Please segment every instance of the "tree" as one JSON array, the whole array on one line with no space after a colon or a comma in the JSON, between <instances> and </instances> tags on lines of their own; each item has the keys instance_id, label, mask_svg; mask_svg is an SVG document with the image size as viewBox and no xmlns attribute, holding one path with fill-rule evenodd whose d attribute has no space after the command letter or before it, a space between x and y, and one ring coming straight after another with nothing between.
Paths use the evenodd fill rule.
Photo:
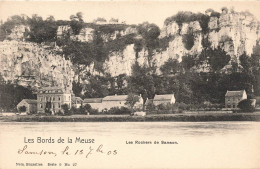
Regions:
<instances>
[{"instance_id":1,"label":"tree","mask_svg":"<svg viewBox=\"0 0 260 169\"><path fill-rule=\"evenodd\" d=\"M26 106L20 106L18 109L19 112L26 112L26 108L27 110Z\"/></svg>"},{"instance_id":2,"label":"tree","mask_svg":"<svg viewBox=\"0 0 260 169\"><path fill-rule=\"evenodd\" d=\"M46 103L45 109L45 113L50 114L51 114L51 103L52 102L48 101Z\"/></svg>"},{"instance_id":3,"label":"tree","mask_svg":"<svg viewBox=\"0 0 260 169\"><path fill-rule=\"evenodd\" d=\"M73 81L72 83L72 87L73 93L76 95L74 96L80 97L81 95L82 90L83 88L81 84L81 83Z\"/></svg>"},{"instance_id":4,"label":"tree","mask_svg":"<svg viewBox=\"0 0 260 169\"><path fill-rule=\"evenodd\" d=\"M84 27L83 14L82 12L78 12L78 13L75 14L77 15L71 15L70 18L71 22L70 20L70 25L72 29L74 34L77 35L78 35L83 27Z\"/></svg>"},{"instance_id":5,"label":"tree","mask_svg":"<svg viewBox=\"0 0 260 169\"><path fill-rule=\"evenodd\" d=\"M219 48L213 50L211 49L207 50L207 53L208 61L210 65L212 71L215 72L219 71L220 70L226 65L227 65L231 58L230 55L229 55L223 50L219 47Z\"/></svg>"},{"instance_id":6,"label":"tree","mask_svg":"<svg viewBox=\"0 0 260 169\"><path fill-rule=\"evenodd\" d=\"M172 74L176 74L179 70L179 64L178 60L170 58L163 64L165 65L162 65L160 69L163 74L167 75Z\"/></svg>"},{"instance_id":7,"label":"tree","mask_svg":"<svg viewBox=\"0 0 260 169\"><path fill-rule=\"evenodd\" d=\"M240 101L238 104L238 109L239 107L242 111L247 112L252 112L256 109L255 108L252 104L252 100L248 99L247 99Z\"/></svg>"},{"instance_id":8,"label":"tree","mask_svg":"<svg viewBox=\"0 0 260 169\"><path fill-rule=\"evenodd\" d=\"M183 41L184 46L187 50L191 50L191 49L194 45L194 41L195 39L193 31L191 27L189 27L186 35L185 33L182 38L182 43Z\"/></svg>"},{"instance_id":9,"label":"tree","mask_svg":"<svg viewBox=\"0 0 260 169\"><path fill-rule=\"evenodd\" d=\"M140 98L136 95L132 94L134 93L129 93L127 97L125 105L129 106L131 110L131 113L133 113L133 109L135 104L138 102L139 102Z\"/></svg>"},{"instance_id":10,"label":"tree","mask_svg":"<svg viewBox=\"0 0 260 169\"><path fill-rule=\"evenodd\" d=\"M182 57L182 61L181 64L183 68L185 71L189 71L194 65L195 67L195 62L196 64L194 57L195 56L190 55L186 55Z\"/></svg>"},{"instance_id":11,"label":"tree","mask_svg":"<svg viewBox=\"0 0 260 169\"><path fill-rule=\"evenodd\" d=\"M62 105L61 106L61 107L64 113L64 115L72 115L70 113L72 112L69 111L69 107L68 104L64 104Z\"/></svg>"},{"instance_id":12,"label":"tree","mask_svg":"<svg viewBox=\"0 0 260 169\"><path fill-rule=\"evenodd\" d=\"M84 114L89 114L91 112L92 108L90 104L85 104L83 107Z\"/></svg>"},{"instance_id":13,"label":"tree","mask_svg":"<svg viewBox=\"0 0 260 169\"><path fill-rule=\"evenodd\" d=\"M149 22L145 22L143 23L138 25L137 28L138 33L142 36L143 40L144 49L148 52L148 64L151 69L152 66L152 58L154 54L154 50L159 46L159 40L158 38L160 34L160 29L157 25L148 23Z\"/></svg>"}]
</instances>

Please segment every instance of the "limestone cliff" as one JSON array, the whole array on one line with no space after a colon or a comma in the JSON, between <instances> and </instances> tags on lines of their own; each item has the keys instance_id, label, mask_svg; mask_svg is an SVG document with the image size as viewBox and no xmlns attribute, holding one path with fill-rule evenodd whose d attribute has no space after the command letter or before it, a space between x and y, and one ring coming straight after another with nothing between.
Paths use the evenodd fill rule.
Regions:
<instances>
[{"instance_id":1,"label":"limestone cliff","mask_svg":"<svg viewBox=\"0 0 260 169\"><path fill-rule=\"evenodd\" d=\"M162 50L154 54L152 61L154 65L157 69L157 73L160 74L159 68L170 58L178 59L181 63L183 55L195 55L200 54L203 48L202 43L203 38L208 38L211 48L214 49L220 47L230 55L232 60L239 63L239 56L245 52L249 57L252 53L254 47L260 39L260 25L258 21L250 13L242 12L239 13L235 12L227 13L223 12L219 17L210 17L208 24L209 31L205 34L202 31L199 21L194 21L186 23L183 23L181 27L175 22L172 22L167 25L165 25L161 31L160 38L172 37L166 50ZM138 54L138 58L135 57L134 45L129 45L121 52L113 53L105 63L104 66L109 73L114 76L124 73L131 76L131 68L132 64L136 61L141 65L148 65L147 54L148 53L143 50ZM190 29L192 30L194 37L194 42L193 46L188 50L183 42L184 36L188 34Z\"/></svg>"},{"instance_id":2,"label":"limestone cliff","mask_svg":"<svg viewBox=\"0 0 260 169\"><path fill-rule=\"evenodd\" d=\"M61 56L55 53L55 49L49 50L47 46L40 45L35 43L14 41L4 41L0 43L0 66L1 64L0 72L5 81L9 81L23 86L30 86L36 89L43 86L64 86L70 91L72 87L72 81L74 76L73 66L69 60L66 60Z\"/></svg>"},{"instance_id":3,"label":"limestone cliff","mask_svg":"<svg viewBox=\"0 0 260 169\"><path fill-rule=\"evenodd\" d=\"M201 27L198 21L188 23L184 23L181 28L176 22L172 22L167 25L164 25L160 37L175 36L174 40L169 43L169 47L167 51L170 57L178 58L187 54L194 55L192 54L200 53L202 49L201 41L203 36L208 39L213 49L219 47L225 50L234 60L238 60L239 55L240 57L245 51L247 55L251 56L254 47L260 38L259 29L259 23L254 16L249 13L243 12L238 13L236 12L232 12L228 13L222 13L219 18L217 17L211 17L208 24L209 32L206 34L202 34ZM192 28L195 33L195 40L194 45L191 50L185 49L182 41L183 35L187 33L187 28Z\"/></svg>"}]
</instances>

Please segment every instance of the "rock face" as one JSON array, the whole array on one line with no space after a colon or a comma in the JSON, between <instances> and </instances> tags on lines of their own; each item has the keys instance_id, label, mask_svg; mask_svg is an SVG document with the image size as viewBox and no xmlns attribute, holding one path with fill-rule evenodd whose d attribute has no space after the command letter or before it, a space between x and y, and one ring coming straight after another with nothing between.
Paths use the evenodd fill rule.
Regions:
<instances>
[{"instance_id":1,"label":"rock face","mask_svg":"<svg viewBox=\"0 0 260 169\"><path fill-rule=\"evenodd\" d=\"M202 41L204 38L208 38L212 49L220 47L226 51L230 55L232 60L239 62L239 56L245 52L250 56L256 43L260 40L260 24L251 14L245 13L227 13L223 12L219 17L210 17L208 24L209 32L203 33L199 21L183 23L181 27L175 22L164 25L159 38L170 37L168 47L164 50L155 51L150 63L148 63L148 52L143 49L137 55L134 49L134 44L127 45L122 51L112 52L107 59L102 65L94 65L94 62L88 66L82 66L84 70L74 75L72 64L60 56L55 54L55 50L48 50L38 45L32 43L16 42L22 40L28 28L24 26L16 27L10 36L11 39L15 39L17 41L5 41L0 43L1 69L1 74L6 81L16 81L24 85L33 84L40 86L42 85L47 86L53 83L70 87L73 79L77 79L77 76L82 77L87 74L98 75L105 75L94 68L98 66L103 68L105 73L115 76L122 74L131 75L132 71L132 65L136 62L143 66L152 65L156 67L157 74L160 74L160 68L169 58L178 59L180 63L184 55L197 55L201 53L203 48ZM59 26L57 30L57 37L60 38L67 35L74 40L85 42L89 42L93 41L97 30L89 27L83 28L78 35L73 35L73 31L69 25ZM122 30L117 30L111 33L101 33L101 36L105 42L113 40L119 36L123 36L131 34L135 34L137 39L139 36L136 27L129 26ZM191 47L187 49L184 38L192 32L194 42ZM205 71L205 66L201 65L201 71Z\"/></svg>"},{"instance_id":2,"label":"rock face","mask_svg":"<svg viewBox=\"0 0 260 169\"><path fill-rule=\"evenodd\" d=\"M219 18L215 17L210 17L210 20L208 24L209 32L208 34L202 34L200 25L198 21L191 22L187 23L183 23L181 29L175 21L169 24L164 26L161 33L160 38L174 36L174 40L169 43L169 47L168 49L170 57L177 58L181 57L187 54L193 55L202 51L202 46L201 44L203 36L208 38L211 44L211 48L215 48L220 47L226 51L232 58L234 60L238 60L239 56L246 52L247 55L251 56L254 47L260 38L259 29L259 22L251 14L243 12L244 13L227 13L223 12ZM191 28L195 34L194 46L189 50L185 49L182 41L183 35L187 33L188 28Z\"/></svg>"},{"instance_id":3,"label":"rock face","mask_svg":"<svg viewBox=\"0 0 260 169\"><path fill-rule=\"evenodd\" d=\"M55 54L55 50L46 49L42 46L34 43L13 41L4 41L0 43L0 66L1 64L0 72L5 81L9 81L20 85L27 86L29 85L35 89L39 87L48 86L59 86L67 88L70 91L72 87L72 81L74 76L74 72L72 68L73 64L69 61L64 59L62 56Z\"/></svg>"},{"instance_id":4,"label":"rock face","mask_svg":"<svg viewBox=\"0 0 260 169\"><path fill-rule=\"evenodd\" d=\"M230 55L232 60L239 63L239 56L245 52L249 56L253 53L253 48L260 39L260 26L258 21L251 14L245 13L229 13L223 12L219 18L215 17L210 17L210 20L208 24L209 32L205 34L202 33L202 29L198 21L195 21L187 23L183 23L181 27L175 22L173 22L167 25L168 26L164 25L159 38L172 37L169 43L169 47L165 51L155 52L152 60L151 61L157 69L156 71L159 75L161 73L159 68L170 58L177 59L180 63L182 60L182 56L189 55L197 55L201 53L203 48L202 43L203 38L208 38L210 43L210 47L213 49L220 47ZM138 54L139 58L135 58L135 53L133 45L128 45L124 51L115 53L106 61L105 66L107 72L114 76L124 73L131 76L131 68L132 64L136 61L141 65L148 65L147 54L148 53L143 50ZM194 36L194 44L191 49L187 49L183 41L184 36L188 34L191 29ZM201 69L202 72L205 69Z\"/></svg>"},{"instance_id":5,"label":"rock face","mask_svg":"<svg viewBox=\"0 0 260 169\"><path fill-rule=\"evenodd\" d=\"M83 42L92 42L94 38L95 34L95 29L88 27L83 28L78 35L74 35L72 29L69 25L62 25L64 26L59 26L57 30L57 37L60 38L65 37L63 36L68 36L73 40ZM114 40L119 36L124 36L137 33L137 29L130 26L125 29L126 30L120 30L122 31L117 30L112 33L104 33L100 32L101 34L101 38L106 42L113 40Z\"/></svg>"}]
</instances>

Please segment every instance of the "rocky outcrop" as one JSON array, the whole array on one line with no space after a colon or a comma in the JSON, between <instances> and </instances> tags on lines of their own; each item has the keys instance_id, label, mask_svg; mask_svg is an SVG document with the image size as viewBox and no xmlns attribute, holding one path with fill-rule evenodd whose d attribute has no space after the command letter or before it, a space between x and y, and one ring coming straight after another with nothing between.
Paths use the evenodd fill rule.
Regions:
<instances>
[{"instance_id":1,"label":"rocky outcrop","mask_svg":"<svg viewBox=\"0 0 260 169\"><path fill-rule=\"evenodd\" d=\"M224 49L227 53L233 57L233 59L237 58L245 52L246 52L246 54L250 56L253 51L253 47L257 45L256 44L257 40L259 40L259 24L257 20L255 19L253 15L244 13L230 13L226 14L222 14L219 19L215 18L210 20L209 25L210 30L211 30L209 34L209 40L211 43L211 48L215 48L219 46Z\"/></svg>"},{"instance_id":2,"label":"rocky outcrop","mask_svg":"<svg viewBox=\"0 0 260 169\"><path fill-rule=\"evenodd\" d=\"M169 43L169 47L167 50L170 56L171 57L182 60L179 58L187 54L192 55L197 53L199 54L202 50L202 44L201 46L202 38L204 37L208 38L212 49L220 47L226 51L230 56L234 60L238 60L239 56L246 52L246 54L250 56L253 51L253 47L256 46L257 41L260 39L259 28L259 23L254 16L248 13L244 12L237 13L235 12L229 13L223 12L219 18L215 17L210 17L210 20L208 24L209 33L205 34L202 34L200 25L198 21L191 22L187 23L183 23L181 27L175 22L172 22L164 26L161 32L160 38L172 36L176 37ZM189 27L195 32L194 45L190 50L185 49L185 47L182 42L183 35L186 34Z\"/></svg>"},{"instance_id":3,"label":"rocky outcrop","mask_svg":"<svg viewBox=\"0 0 260 169\"><path fill-rule=\"evenodd\" d=\"M50 50L46 49L42 46L35 43L24 42L12 41L4 41L0 43L0 63L1 67L0 70L1 75L6 82L10 82L21 85L26 86L30 86L36 89L43 86L59 86L64 87L71 90L72 86L72 81L74 77L73 65L69 60L65 60L62 56L55 54L55 49Z\"/></svg>"},{"instance_id":4,"label":"rocky outcrop","mask_svg":"<svg viewBox=\"0 0 260 169\"><path fill-rule=\"evenodd\" d=\"M81 29L80 33L78 35L74 35L71 27L69 26L71 25L62 25L64 26L59 26L57 30L57 37L60 38L67 36L68 36L73 40L83 42L91 42L94 40L94 36L96 35L95 31L97 31L94 29L89 27L85 27ZM137 32L136 28L130 26L123 30L115 30L114 32L110 33L104 33L100 31L101 37L102 38L104 42L109 42L107 41L115 40L117 37L124 36L137 33ZM114 25L116 25L115 23Z\"/></svg>"}]
</instances>

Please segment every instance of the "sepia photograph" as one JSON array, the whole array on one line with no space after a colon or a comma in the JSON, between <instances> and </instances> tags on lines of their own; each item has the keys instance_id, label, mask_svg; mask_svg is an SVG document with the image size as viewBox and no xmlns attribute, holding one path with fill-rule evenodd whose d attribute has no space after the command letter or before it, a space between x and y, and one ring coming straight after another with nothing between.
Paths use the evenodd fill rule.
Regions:
<instances>
[{"instance_id":1,"label":"sepia photograph","mask_svg":"<svg viewBox=\"0 0 260 169\"><path fill-rule=\"evenodd\" d=\"M0 1L0 169L87 169L137 169L214 168L260 168L260 11L260 1L138 1L97 1L32 1Z\"/></svg>"}]
</instances>

